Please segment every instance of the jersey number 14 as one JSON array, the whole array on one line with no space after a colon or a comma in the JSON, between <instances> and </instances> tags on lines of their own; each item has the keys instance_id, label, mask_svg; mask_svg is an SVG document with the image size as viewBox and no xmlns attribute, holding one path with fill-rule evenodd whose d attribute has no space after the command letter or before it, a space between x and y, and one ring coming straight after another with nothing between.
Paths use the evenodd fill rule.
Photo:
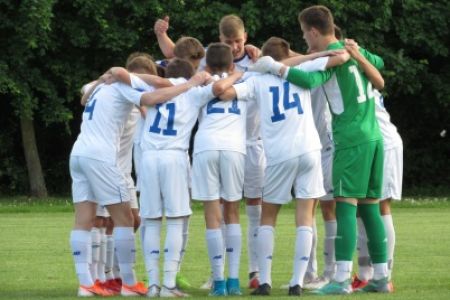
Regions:
<instances>
[{"instance_id":1,"label":"jersey number 14","mask_svg":"<svg viewBox=\"0 0 450 300\"><path fill-rule=\"evenodd\" d=\"M289 82L283 82L283 107L285 111L293 108L297 108L298 114L303 114L303 111L298 93L292 94L293 100L291 103L290 99L289 86ZM271 118L271 122L277 122L285 119L286 118L285 114L280 112L279 102L280 102L280 90L278 86L272 86L268 89L272 94L273 114Z\"/></svg>"}]
</instances>

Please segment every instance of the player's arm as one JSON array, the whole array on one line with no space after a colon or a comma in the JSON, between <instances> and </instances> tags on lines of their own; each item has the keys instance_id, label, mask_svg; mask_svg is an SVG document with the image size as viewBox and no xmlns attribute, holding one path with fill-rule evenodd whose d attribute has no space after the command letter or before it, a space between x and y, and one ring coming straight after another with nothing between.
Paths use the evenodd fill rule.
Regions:
<instances>
[{"instance_id":1,"label":"player's arm","mask_svg":"<svg viewBox=\"0 0 450 300\"><path fill-rule=\"evenodd\" d=\"M381 74L377 68L359 51L357 43L352 40L348 40L346 39L345 43L345 47L350 54L353 59L355 59L364 72L367 77L376 89L380 90L384 88L384 80Z\"/></svg>"},{"instance_id":2,"label":"player's arm","mask_svg":"<svg viewBox=\"0 0 450 300\"><path fill-rule=\"evenodd\" d=\"M236 71L227 77L219 80L215 82L214 83L212 88L214 96L217 96L222 94L238 80L242 77L243 73L244 72L238 72Z\"/></svg>"},{"instance_id":3,"label":"player's arm","mask_svg":"<svg viewBox=\"0 0 450 300\"><path fill-rule=\"evenodd\" d=\"M204 83L209 77L209 73L205 72L199 72L192 77L186 82L182 84L169 87L162 88L151 92L143 93L141 97L140 104L142 105L151 106L168 101L177 96L185 92L194 86L198 86Z\"/></svg>"},{"instance_id":4,"label":"player's arm","mask_svg":"<svg viewBox=\"0 0 450 300\"><path fill-rule=\"evenodd\" d=\"M108 70L95 81L91 82L90 84L86 85L81 89L82 95L80 102L82 106L85 106L88 101L89 98L94 91L100 84L113 82L113 79L111 74L109 70Z\"/></svg>"},{"instance_id":5,"label":"player's arm","mask_svg":"<svg viewBox=\"0 0 450 300\"><path fill-rule=\"evenodd\" d=\"M257 62L256 61L261 55L261 50L257 47L251 44L246 44L244 47L245 51L249 56L253 62Z\"/></svg>"},{"instance_id":6,"label":"player's arm","mask_svg":"<svg viewBox=\"0 0 450 300\"><path fill-rule=\"evenodd\" d=\"M344 50L330 50L326 51L323 51L305 55L298 54L298 55L290 57L281 61L284 65L289 66L295 66L305 62L311 60L321 57L328 56L330 57L326 66L327 68L331 68L344 63L350 58L349 54Z\"/></svg>"},{"instance_id":7,"label":"player's arm","mask_svg":"<svg viewBox=\"0 0 450 300\"><path fill-rule=\"evenodd\" d=\"M173 86L169 79L163 78L156 75L146 74L138 74L132 73L136 76L143 80L147 84L156 88L160 88ZM114 67L109 70L109 71L114 79L121 82L131 86L131 80L130 73L125 68L119 67Z\"/></svg>"},{"instance_id":8,"label":"player's arm","mask_svg":"<svg viewBox=\"0 0 450 300\"><path fill-rule=\"evenodd\" d=\"M169 16L165 16L164 19L159 19L155 22L154 27L154 31L156 35L158 42L158 44L164 56L169 59L174 57L174 52L175 44L172 40L167 34L167 31L169 27Z\"/></svg>"},{"instance_id":9,"label":"player's arm","mask_svg":"<svg viewBox=\"0 0 450 300\"><path fill-rule=\"evenodd\" d=\"M314 88L323 84L329 80L332 75L332 71L328 70L322 71L308 72L298 69L285 67L285 69L280 71L281 76L291 83L303 88L309 89Z\"/></svg>"}]
</instances>

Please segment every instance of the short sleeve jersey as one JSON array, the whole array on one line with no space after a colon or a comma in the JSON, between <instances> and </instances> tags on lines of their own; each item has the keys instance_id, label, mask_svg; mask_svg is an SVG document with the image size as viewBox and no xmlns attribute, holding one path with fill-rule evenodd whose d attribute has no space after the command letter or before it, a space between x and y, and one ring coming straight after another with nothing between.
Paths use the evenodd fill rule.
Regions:
<instances>
[{"instance_id":1,"label":"short sleeve jersey","mask_svg":"<svg viewBox=\"0 0 450 300\"><path fill-rule=\"evenodd\" d=\"M157 104L156 106L148 108L140 144L142 151L155 150L180 150L187 151L189 147L189 141L193 126L194 126L201 108L214 97L212 90L212 84L202 87L194 87L163 104Z\"/></svg>"},{"instance_id":2,"label":"short sleeve jersey","mask_svg":"<svg viewBox=\"0 0 450 300\"><path fill-rule=\"evenodd\" d=\"M321 149L321 145L317 131L315 127L312 113L310 91L293 85L282 79L273 75L265 74L266 75L253 76L242 83L234 85L239 100L253 101L257 103L260 112L261 128L262 137L268 166L274 165L309 152ZM301 64L298 68L305 70L323 70L327 63L327 59L322 59Z\"/></svg>"},{"instance_id":3,"label":"short sleeve jersey","mask_svg":"<svg viewBox=\"0 0 450 300\"><path fill-rule=\"evenodd\" d=\"M388 150L402 145L402 141L401 137L398 132L396 127L390 120L390 116L384 105L383 100L383 96L376 90L374 90L375 102L375 111L376 117L378 121L379 127L383 137L384 146L384 150Z\"/></svg>"},{"instance_id":4,"label":"short sleeve jersey","mask_svg":"<svg viewBox=\"0 0 450 300\"><path fill-rule=\"evenodd\" d=\"M110 85L100 84L94 91L88 100L82 118L81 131L72 149L71 156L81 156L116 164L119 151L120 139L125 125L132 110L135 105L140 105L140 100L142 93L123 83L114 83Z\"/></svg>"}]
</instances>

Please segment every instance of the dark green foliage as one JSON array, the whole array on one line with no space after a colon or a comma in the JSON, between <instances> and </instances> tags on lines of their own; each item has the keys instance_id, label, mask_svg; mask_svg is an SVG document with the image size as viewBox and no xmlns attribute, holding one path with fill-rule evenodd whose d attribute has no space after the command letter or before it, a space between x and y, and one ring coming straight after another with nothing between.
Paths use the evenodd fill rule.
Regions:
<instances>
[{"instance_id":1,"label":"dark green foliage","mask_svg":"<svg viewBox=\"0 0 450 300\"><path fill-rule=\"evenodd\" d=\"M449 45L450 2L442 0L434 1L411 0L407 1L382 0L322 1L267 0L233 1L180 0L164 1L100 1L80 0L68 1L46 0L37 1L29 0L22 1L0 0L0 46L0 92L2 99L1 108L0 193L26 193L26 170L20 144L19 115L31 116L35 122L38 145L50 193L69 193L70 179L68 172L68 158L71 146L78 133L81 108L79 104L79 90L82 84L94 79L112 65L123 65L126 58L132 51L147 51L157 58L162 58L153 31L154 21L159 17L170 15L169 35L175 40L183 35L191 35L200 39L205 45L218 40L218 23L223 14L236 13L244 19L251 43L259 47L269 36L280 36L290 41L294 50L303 53L306 49L297 19L299 10L318 3L328 6L334 13L336 23L344 29L345 36L356 39L360 45L383 57L386 65L383 74L386 80L385 103L404 140L405 156L404 187L449 185L450 180L449 137L440 137L441 130L449 130L450 80Z\"/></svg>"}]
</instances>

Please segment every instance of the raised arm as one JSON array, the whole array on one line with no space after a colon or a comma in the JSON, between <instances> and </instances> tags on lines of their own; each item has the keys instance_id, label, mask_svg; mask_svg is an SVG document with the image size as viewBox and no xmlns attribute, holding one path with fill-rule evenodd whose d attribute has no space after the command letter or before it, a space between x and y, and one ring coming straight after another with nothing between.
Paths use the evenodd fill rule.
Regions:
<instances>
[{"instance_id":1,"label":"raised arm","mask_svg":"<svg viewBox=\"0 0 450 300\"><path fill-rule=\"evenodd\" d=\"M359 51L359 47L355 41L350 39L345 39L345 47L350 54L352 58L356 60L359 65L362 69L369 80L376 89L380 90L384 88L384 80L381 74L377 68Z\"/></svg>"},{"instance_id":2,"label":"raised arm","mask_svg":"<svg viewBox=\"0 0 450 300\"><path fill-rule=\"evenodd\" d=\"M164 19L159 19L155 22L154 27L154 31L156 35L158 42L158 44L164 56L169 59L174 57L174 53L173 51L175 47L175 43L172 40L167 34L167 31L169 27L169 16L165 16Z\"/></svg>"},{"instance_id":3,"label":"raised arm","mask_svg":"<svg viewBox=\"0 0 450 300\"><path fill-rule=\"evenodd\" d=\"M209 73L205 72L199 72L193 76L190 80L182 84L170 87L163 88L150 92L144 93L141 97L141 105L153 106L157 104L166 102L179 95L185 92L191 88L202 84L210 77Z\"/></svg>"}]
</instances>

